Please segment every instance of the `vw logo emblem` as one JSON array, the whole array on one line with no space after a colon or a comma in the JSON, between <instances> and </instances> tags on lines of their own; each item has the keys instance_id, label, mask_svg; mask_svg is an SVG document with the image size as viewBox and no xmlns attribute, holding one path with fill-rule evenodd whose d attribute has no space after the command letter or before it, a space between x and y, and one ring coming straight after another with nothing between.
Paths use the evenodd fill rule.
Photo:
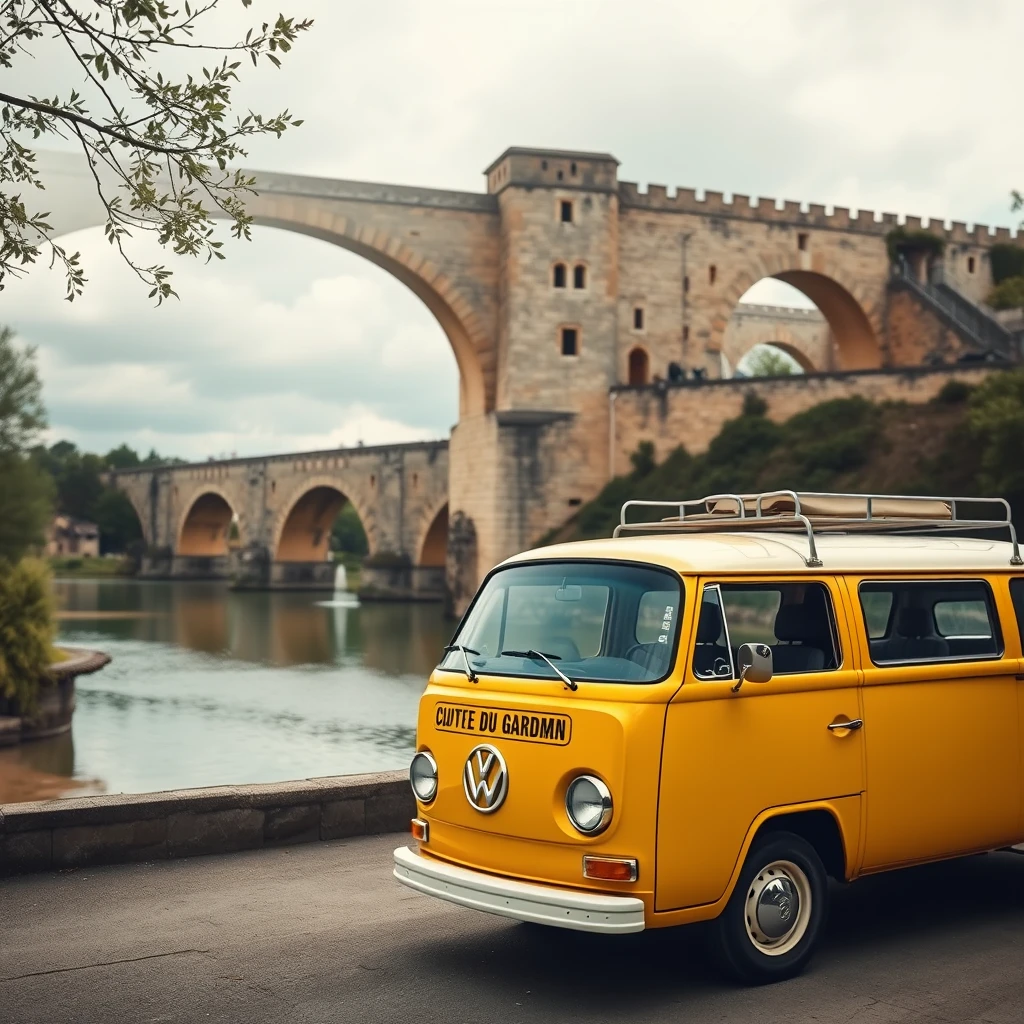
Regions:
<instances>
[{"instance_id":1,"label":"vw logo emblem","mask_svg":"<svg viewBox=\"0 0 1024 1024\"><path fill-rule=\"evenodd\" d=\"M481 744L471 751L465 765L463 776L463 784L466 797L471 806L481 813L488 814L498 810L506 798L508 789L508 774L506 765L502 756L496 748L487 744Z\"/></svg>"}]
</instances>

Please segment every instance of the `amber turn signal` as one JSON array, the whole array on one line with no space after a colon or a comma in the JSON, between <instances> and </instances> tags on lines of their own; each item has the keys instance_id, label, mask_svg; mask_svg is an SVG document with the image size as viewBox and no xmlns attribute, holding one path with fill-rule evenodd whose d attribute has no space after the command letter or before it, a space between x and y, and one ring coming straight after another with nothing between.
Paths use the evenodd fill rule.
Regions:
<instances>
[{"instance_id":1,"label":"amber turn signal","mask_svg":"<svg viewBox=\"0 0 1024 1024\"><path fill-rule=\"evenodd\" d=\"M428 842L429 834L429 825L427 821L420 819L412 819L410 830L413 838L422 843Z\"/></svg>"},{"instance_id":2,"label":"amber turn signal","mask_svg":"<svg viewBox=\"0 0 1024 1024\"><path fill-rule=\"evenodd\" d=\"M634 858L619 858L588 856L583 857L583 874L584 878L628 882L635 882L638 877L638 861Z\"/></svg>"}]
</instances>

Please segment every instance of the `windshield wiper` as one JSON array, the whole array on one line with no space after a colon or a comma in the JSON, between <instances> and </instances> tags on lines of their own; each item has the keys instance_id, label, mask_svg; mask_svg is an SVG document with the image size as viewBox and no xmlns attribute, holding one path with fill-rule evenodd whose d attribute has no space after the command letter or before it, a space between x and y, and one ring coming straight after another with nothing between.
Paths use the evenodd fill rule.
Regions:
<instances>
[{"instance_id":1,"label":"windshield wiper","mask_svg":"<svg viewBox=\"0 0 1024 1024\"><path fill-rule=\"evenodd\" d=\"M463 656L467 678L474 683L478 683L478 675L472 667L468 655L471 654L478 656L480 652L466 647L459 644L451 644L444 648L443 653L446 654L457 650L461 652Z\"/></svg>"},{"instance_id":2,"label":"windshield wiper","mask_svg":"<svg viewBox=\"0 0 1024 1024\"><path fill-rule=\"evenodd\" d=\"M570 678L555 665L552 659L562 660L559 655L550 655L531 649L525 651L507 650L500 652L500 656L505 656L525 658L533 660L543 660L572 692L578 690L578 684Z\"/></svg>"}]
</instances>

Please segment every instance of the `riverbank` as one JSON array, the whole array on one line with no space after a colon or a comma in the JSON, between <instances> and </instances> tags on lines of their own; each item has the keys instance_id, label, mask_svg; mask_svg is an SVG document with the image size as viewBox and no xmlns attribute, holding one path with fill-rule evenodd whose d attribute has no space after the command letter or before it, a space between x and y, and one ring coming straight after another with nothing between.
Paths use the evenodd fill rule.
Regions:
<instances>
[{"instance_id":1,"label":"riverbank","mask_svg":"<svg viewBox=\"0 0 1024 1024\"><path fill-rule=\"evenodd\" d=\"M0 876L57 869L134 861L150 861L321 841L407 830L416 808L405 772L389 772L258 785L217 787L131 795L120 794L0 805Z\"/></svg>"},{"instance_id":2,"label":"riverbank","mask_svg":"<svg viewBox=\"0 0 1024 1024\"><path fill-rule=\"evenodd\" d=\"M111 580L55 580L54 590L59 608L57 645L101 650L113 657L110 667L76 681L73 731L50 739L16 745L0 759L0 789L6 777L18 795L0 800L31 800L82 795L82 782L90 793L140 793L390 771L407 765L414 749L417 701L451 631L438 605L361 605L347 596L333 594L234 592L224 583Z\"/></svg>"},{"instance_id":3,"label":"riverbank","mask_svg":"<svg viewBox=\"0 0 1024 1024\"><path fill-rule=\"evenodd\" d=\"M106 578L132 576L134 569L131 560L118 556L62 556L48 558L48 563L55 577L78 579Z\"/></svg>"}]
</instances>

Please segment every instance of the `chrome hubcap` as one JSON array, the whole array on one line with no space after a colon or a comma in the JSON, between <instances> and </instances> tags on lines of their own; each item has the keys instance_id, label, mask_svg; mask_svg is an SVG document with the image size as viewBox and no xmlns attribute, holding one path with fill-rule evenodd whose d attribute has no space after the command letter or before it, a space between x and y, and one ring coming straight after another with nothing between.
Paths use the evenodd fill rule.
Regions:
<instances>
[{"instance_id":1,"label":"chrome hubcap","mask_svg":"<svg viewBox=\"0 0 1024 1024\"><path fill-rule=\"evenodd\" d=\"M797 865L788 861L777 861L766 865L750 883L744 907L747 936L760 952L774 956L783 954L794 948L805 935L810 917L811 899L810 883L804 871Z\"/></svg>"}]
</instances>

